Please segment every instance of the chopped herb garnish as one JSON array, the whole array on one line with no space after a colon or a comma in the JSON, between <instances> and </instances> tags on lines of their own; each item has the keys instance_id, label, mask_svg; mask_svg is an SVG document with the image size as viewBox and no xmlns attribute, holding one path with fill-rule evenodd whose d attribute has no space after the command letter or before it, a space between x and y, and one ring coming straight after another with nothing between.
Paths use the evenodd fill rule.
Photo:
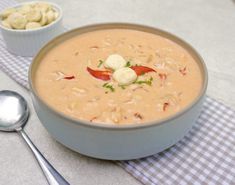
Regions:
<instances>
[{"instance_id":1,"label":"chopped herb garnish","mask_svg":"<svg viewBox=\"0 0 235 185\"><path fill-rule=\"evenodd\" d=\"M103 86L103 87L107 87L105 86L108 85L108 83L104 83Z\"/></svg>"},{"instance_id":2,"label":"chopped herb garnish","mask_svg":"<svg viewBox=\"0 0 235 185\"><path fill-rule=\"evenodd\" d=\"M126 87L125 85L119 85L119 88L120 86L123 90L127 88Z\"/></svg>"},{"instance_id":3,"label":"chopped herb garnish","mask_svg":"<svg viewBox=\"0 0 235 185\"><path fill-rule=\"evenodd\" d=\"M126 67L131 67L131 65L130 61L127 61L125 68Z\"/></svg>"},{"instance_id":4,"label":"chopped herb garnish","mask_svg":"<svg viewBox=\"0 0 235 185\"><path fill-rule=\"evenodd\" d=\"M108 89L112 92L116 91L115 90L113 86L107 83L106 83L102 85L104 86L103 87Z\"/></svg>"},{"instance_id":5,"label":"chopped herb garnish","mask_svg":"<svg viewBox=\"0 0 235 185\"><path fill-rule=\"evenodd\" d=\"M152 84L153 79L151 76L150 79L146 80L135 81L134 83L137 84L145 84L151 86Z\"/></svg>"},{"instance_id":6,"label":"chopped herb garnish","mask_svg":"<svg viewBox=\"0 0 235 185\"><path fill-rule=\"evenodd\" d=\"M101 66L104 62L103 60L99 60L99 63L97 67L100 68Z\"/></svg>"}]
</instances>

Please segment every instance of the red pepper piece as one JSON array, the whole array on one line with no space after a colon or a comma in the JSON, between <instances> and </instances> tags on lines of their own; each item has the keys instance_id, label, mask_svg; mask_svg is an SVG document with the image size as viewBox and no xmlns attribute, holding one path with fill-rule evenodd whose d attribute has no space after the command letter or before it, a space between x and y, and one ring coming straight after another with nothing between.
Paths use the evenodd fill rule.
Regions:
<instances>
[{"instance_id":1,"label":"red pepper piece","mask_svg":"<svg viewBox=\"0 0 235 185\"><path fill-rule=\"evenodd\" d=\"M161 80L166 80L167 78L167 74L161 73L158 74Z\"/></svg>"},{"instance_id":2,"label":"red pepper piece","mask_svg":"<svg viewBox=\"0 0 235 185\"><path fill-rule=\"evenodd\" d=\"M139 75L142 75L149 72L157 72L155 70L149 67L143 66L132 66L131 69L133 69L139 77Z\"/></svg>"},{"instance_id":3,"label":"red pepper piece","mask_svg":"<svg viewBox=\"0 0 235 185\"><path fill-rule=\"evenodd\" d=\"M75 78L75 76L66 76L62 79L71 80Z\"/></svg>"},{"instance_id":4,"label":"red pepper piece","mask_svg":"<svg viewBox=\"0 0 235 185\"><path fill-rule=\"evenodd\" d=\"M143 118L143 117L140 113L136 113L133 115L137 118L142 120Z\"/></svg>"},{"instance_id":5,"label":"red pepper piece","mask_svg":"<svg viewBox=\"0 0 235 185\"><path fill-rule=\"evenodd\" d=\"M186 75L186 67L182 68L184 69L179 69L179 71L183 76Z\"/></svg>"},{"instance_id":6,"label":"red pepper piece","mask_svg":"<svg viewBox=\"0 0 235 185\"><path fill-rule=\"evenodd\" d=\"M111 73L112 72L108 71L94 70L88 67L87 66L87 71L94 77L98 79L100 79L106 81L110 80L110 77Z\"/></svg>"},{"instance_id":7,"label":"red pepper piece","mask_svg":"<svg viewBox=\"0 0 235 185\"><path fill-rule=\"evenodd\" d=\"M167 111L166 110L169 105L170 104L166 102L166 103L163 104L163 111Z\"/></svg>"}]
</instances>

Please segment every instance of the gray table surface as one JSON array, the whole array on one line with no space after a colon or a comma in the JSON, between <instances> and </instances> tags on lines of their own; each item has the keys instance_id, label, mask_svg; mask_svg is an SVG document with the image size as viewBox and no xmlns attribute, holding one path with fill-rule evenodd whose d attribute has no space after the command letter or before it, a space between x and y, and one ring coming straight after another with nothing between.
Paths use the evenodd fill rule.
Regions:
<instances>
[{"instance_id":1,"label":"gray table surface","mask_svg":"<svg viewBox=\"0 0 235 185\"><path fill-rule=\"evenodd\" d=\"M71 28L94 23L105 22L127 22L143 24L157 27L168 31L175 34L184 39L197 49L204 59L207 65L209 72L209 85L207 93L208 95L217 99L234 108L235 108L235 25L235 0L177 0L150 0L146 1L140 0L102 0L96 1L88 0L84 1L80 0L51 0L60 5L64 11L64 25ZM71 184L84 185L121 185L140 184L137 180L112 162L97 160L86 157L71 151L55 141L51 137L41 124L38 119L33 109L28 91L17 84L0 70L0 89L9 89L17 91L23 95L28 101L32 110L30 119L25 129L28 134L37 146L45 156L63 175ZM29 185L40 185L47 184L45 179L37 163L21 138L15 133L10 134L6 133L0 133L0 184L7 184L16 185L20 184Z\"/></svg>"}]
</instances>

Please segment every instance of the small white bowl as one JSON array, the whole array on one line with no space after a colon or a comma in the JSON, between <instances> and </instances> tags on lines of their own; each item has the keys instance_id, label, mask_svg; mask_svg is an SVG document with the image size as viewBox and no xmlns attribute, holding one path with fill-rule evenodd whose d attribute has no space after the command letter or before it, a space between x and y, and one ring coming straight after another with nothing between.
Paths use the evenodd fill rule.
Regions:
<instances>
[{"instance_id":1,"label":"small white bowl","mask_svg":"<svg viewBox=\"0 0 235 185\"><path fill-rule=\"evenodd\" d=\"M55 10L59 13L59 15L55 21L47 25L37 29L27 30L20 30L10 29L6 28L0 24L0 29L7 48L11 53L22 56L33 56L39 51L42 46L55 37L64 31L64 29L62 25L62 19L63 15L62 10L59 6L53 3L47 2L45 2L52 5ZM16 8L26 4L38 3L35 1L33 2L21 3L14 6L11 8Z\"/></svg>"}]
</instances>

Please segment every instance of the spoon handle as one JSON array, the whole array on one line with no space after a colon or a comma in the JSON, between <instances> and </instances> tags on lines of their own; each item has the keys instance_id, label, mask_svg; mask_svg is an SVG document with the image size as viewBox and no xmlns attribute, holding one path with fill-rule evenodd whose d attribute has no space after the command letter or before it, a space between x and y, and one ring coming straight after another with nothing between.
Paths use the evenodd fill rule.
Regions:
<instances>
[{"instance_id":1,"label":"spoon handle","mask_svg":"<svg viewBox=\"0 0 235 185\"><path fill-rule=\"evenodd\" d=\"M21 130L18 131L18 132L23 138L30 148L31 150L34 154L40 166L43 171L45 176L46 176L47 180L50 185L69 185L69 184L56 170L45 158L41 153L36 147L31 140L24 131L23 129Z\"/></svg>"}]
</instances>

